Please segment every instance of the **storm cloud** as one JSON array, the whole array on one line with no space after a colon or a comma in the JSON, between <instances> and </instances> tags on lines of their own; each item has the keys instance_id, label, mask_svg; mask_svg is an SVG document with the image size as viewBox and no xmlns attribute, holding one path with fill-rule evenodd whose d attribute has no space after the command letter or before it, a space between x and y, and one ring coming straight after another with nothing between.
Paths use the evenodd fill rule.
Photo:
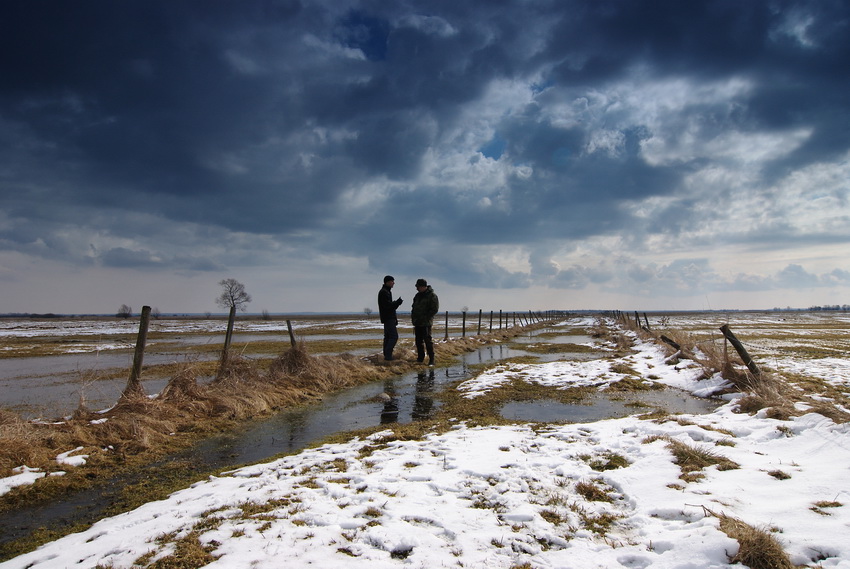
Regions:
<instances>
[{"instance_id":1,"label":"storm cloud","mask_svg":"<svg viewBox=\"0 0 850 569\"><path fill-rule=\"evenodd\" d=\"M185 288L191 282L246 275L271 309L295 309L271 293L277 287L317 289L314 309L360 309L365 300L345 298L345 283L378 283L386 271L411 280L424 275L458 296L457 308L484 294L529 306L582 290L581 303L621 301L647 308L701 308L709 295L724 305L843 303L848 292L850 127L850 5L839 0L741 2L735 1L323 1L11 1L3 4L0 25L0 278L9 289L0 311L42 310L42 299L27 293L31 279L75 274L65 291L81 306L95 301L71 290L85 281L137 270ZM764 295L734 297L735 290ZM297 303L312 302L302 290ZM204 296L197 311L212 303Z\"/></svg>"}]
</instances>

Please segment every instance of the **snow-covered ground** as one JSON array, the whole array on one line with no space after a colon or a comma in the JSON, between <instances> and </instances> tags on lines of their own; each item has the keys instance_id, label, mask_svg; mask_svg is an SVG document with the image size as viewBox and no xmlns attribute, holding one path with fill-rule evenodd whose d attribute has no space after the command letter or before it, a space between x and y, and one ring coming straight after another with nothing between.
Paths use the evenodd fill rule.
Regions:
<instances>
[{"instance_id":1,"label":"snow-covered ground","mask_svg":"<svg viewBox=\"0 0 850 569\"><path fill-rule=\"evenodd\" d=\"M583 424L523 425L472 428L459 422L452 430L411 441L395 440L392 428L363 439L312 449L272 462L250 466L201 481L165 499L99 522L82 533L70 535L0 565L0 569L129 568L205 547L211 557L209 567L258 569L278 567L547 568L726 568L739 545L719 530L717 514L725 514L772 533L797 565L850 569L850 424L837 424L815 413L784 421L735 413L733 399L709 415L685 415L664 422L630 417ZM497 368L463 385L468 398L498 387L508 375L549 385L606 384L617 379L611 368L622 363L657 381L704 394L723 384L720 378L698 381L698 370L688 365L665 365L660 347L638 342L636 354L603 362L557 362ZM706 467L700 480L685 482L664 437L668 437L733 461L739 468ZM848 366L836 370L847 382Z\"/></svg>"}]
</instances>

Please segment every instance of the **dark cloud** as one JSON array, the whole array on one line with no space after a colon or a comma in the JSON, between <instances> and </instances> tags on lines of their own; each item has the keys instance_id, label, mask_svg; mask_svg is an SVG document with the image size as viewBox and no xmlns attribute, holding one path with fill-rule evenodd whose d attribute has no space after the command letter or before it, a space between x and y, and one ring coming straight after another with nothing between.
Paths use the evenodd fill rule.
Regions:
<instances>
[{"instance_id":1,"label":"dark cloud","mask_svg":"<svg viewBox=\"0 0 850 569\"><path fill-rule=\"evenodd\" d=\"M0 247L30 255L124 268L213 270L239 262L267 263L281 249L301 255L339 254L370 258L374 267L403 250L400 267L464 286L515 288L535 284L574 289L613 283L611 269L592 262L557 264L554 259L582 243L615 236L635 254L647 253L652 238L697 242L711 238L704 227L727 218L729 211L709 205L730 203L738 191L776 192L775 187L811 164L840 164L850 149L850 72L850 6L841 0L752 2L714 1L423 2L395 3L349 0L331 3L261 0L245 2L90 1L81 3L15 0L4 3L0 24ZM711 262L688 260L630 265L627 279L637 288L660 287L686 294L719 281ZM741 243L846 238L814 229L806 235L779 219L736 236ZM805 268L770 278L772 283L806 286ZM512 247L525 252L529 266L499 261L500 251ZM798 145L786 143L791 132L805 133ZM248 236L263 244L255 251ZM727 149L736 136L741 147Z\"/></svg>"}]
</instances>

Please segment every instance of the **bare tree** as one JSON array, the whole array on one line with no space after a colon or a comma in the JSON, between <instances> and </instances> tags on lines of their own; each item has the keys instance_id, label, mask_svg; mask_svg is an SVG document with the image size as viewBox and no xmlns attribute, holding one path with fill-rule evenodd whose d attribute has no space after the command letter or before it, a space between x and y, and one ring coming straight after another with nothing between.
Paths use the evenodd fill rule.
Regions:
<instances>
[{"instance_id":1,"label":"bare tree","mask_svg":"<svg viewBox=\"0 0 850 569\"><path fill-rule=\"evenodd\" d=\"M245 312L247 303L251 302L251 296L246 292L243 284L232 278L221 280L219 283L223 290L220 296L216 299L216 303L221 307L226 309L235 308Z\"/></svg>"},{"instance_id":2,"label":"bare tree","mask_svg":"<svg viewBox=\"0 0 850 569\"><path fill-rule=\"evenodd\" d=\"M132 308L126 304L122 304L116 314L116 317L125 318L129 318L132 314Z\"/></svg>"},{"instance_id":3,"label":"bare tree","mask_svg":"<svg viewBox=\"0 0 850 569\"><path fill-rule=\"evenodd\" d=\"M370 307L365 307L364 310L364 312L367 318L370 317L373 311L374 310Z\"/></svg>"},{"instance_id":4,"label":"bare tree","mask_svg":"<svg viewBox=\"0 0 850 569\"><path fill-rule=\"evenodd\" d=\"M219 375L225 372L228 362L229 354L235 319L235 314L237 309L245 311L247 303L251 301L250 295L246 292L243 284L232 278L221 280L219 284L223 289L221 294L215 301L220 307L229 309L228 323L227 328L224 347L222 353Z\"/></svg>"}]
</instances>

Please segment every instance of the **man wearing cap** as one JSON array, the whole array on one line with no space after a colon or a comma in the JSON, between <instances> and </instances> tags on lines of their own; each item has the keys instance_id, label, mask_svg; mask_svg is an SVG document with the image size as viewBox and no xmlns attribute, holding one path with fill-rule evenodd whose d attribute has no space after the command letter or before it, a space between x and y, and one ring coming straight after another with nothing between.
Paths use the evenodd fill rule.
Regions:
<instances>
[{"instance_id":1,"label":"man wearing cap","mask_svg":"<svg viewBox=\"0 0 850 569\"><path fill-rule=\"evenodd\" d=\"M413 300L411 315L412 323L414 327L415 341L417 352L417 361L423 364L426 352L429 358L428 365L434 366L434 351L431 331L434 317L439 310L439 299L425 279L420 278L416 282L415 286L418 291Z\"/></svg>"},{"instance_id":2,"label":"man wearing cap","mask_svg":"<svg viewBox=\"0 0 850 569\"><path fill-rule=\"evenodd\" d=\"M380 320L383 324L384 328L383 351L384 359L388 361L393 360L393 351L398 339L397 327L398 323L396 311L403 301L399 298L393 302L391 291L394 285L394 277L387 274L384 278L383 285L378 294L378 303Z\"/></svg>"}]
</instances>

